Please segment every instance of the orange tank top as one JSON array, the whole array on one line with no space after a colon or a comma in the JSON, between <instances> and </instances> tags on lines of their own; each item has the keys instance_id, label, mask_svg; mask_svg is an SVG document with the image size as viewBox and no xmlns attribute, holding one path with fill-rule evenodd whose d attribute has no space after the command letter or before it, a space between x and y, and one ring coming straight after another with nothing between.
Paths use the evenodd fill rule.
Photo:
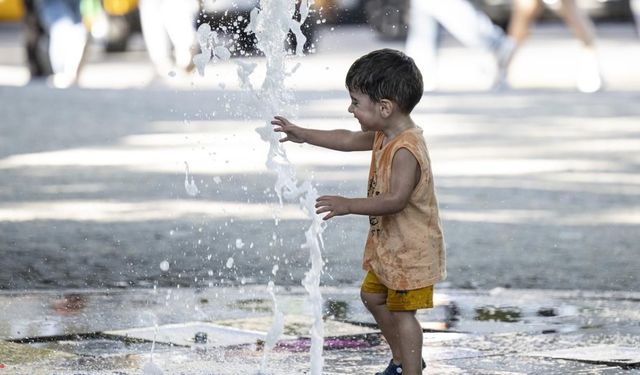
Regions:
<instances>
[{"instance_id":1,"label":"orange tank top","mask_svg":"<svg viewBox=\"0 0 640 375\"><path fill-rule=\"evenodd\" d=\"M364 252L363 269L374 273L385 286L395 290L412 290L435 284L446 277L444 240L427 147L420 128L410 128L384 144L385 134L378 131L375 136L369 175L368 197L383 194L389 191L392 169L392 161L396 151L403 147L413 154L420 166L420 179L413 191L406 207L396 214L381 216L370 216L370 228Z\"/></svg>"}]
</instances>

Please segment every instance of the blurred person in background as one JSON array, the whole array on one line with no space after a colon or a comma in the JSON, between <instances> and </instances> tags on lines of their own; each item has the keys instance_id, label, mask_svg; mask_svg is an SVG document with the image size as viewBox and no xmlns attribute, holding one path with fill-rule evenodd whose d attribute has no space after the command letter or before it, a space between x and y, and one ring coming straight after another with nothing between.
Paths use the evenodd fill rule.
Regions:
<instances>
[{"instance_id":1,"label":"blurred person in background","mask_svg":"<svg viewBox=\"0 0 640 375\"><path fill-rule=\"evenodd\" d=\"M580 92L590 93L598 91L602 88L603 82L600 66L595 45L595 38L594 25L584 12L579 9L575 0L544 0L544 3L550 5L554 11L557 11L567 25L581 42L583 46L582 57L577 67L577 87ZM516 43L518 49L528 36L531 25L542 9L543 0L514 0L513 7L508 30L508 34Z\"/></svg>"},{"instance_id":2,"label":"blurred person in background","mask_svg":"<svg viewBox=\"0 0 640 375\"><path fill-rule=\"evenodd\" d=\"M79 72L86 48L88 36L83 20L80 9L81 0L34 0L33 5L38 22L44 30L49 39L48 56L52 72L50 83L54 88L66 88L77 83Z\"/></svg>"},{"instance_id":3,"label":"blurred person in background","mask_svg":"<svg viewBox=\"0 0 640 375\"><path fill-rule=\"evenodd\" d=\"M199 2L195 0L140 0L139 7L142 31L147 50L159 76L164 77L178 73L189 73L194 67L192 62L193 50L195 43L195 19L199 9Z\"/></svg>"},{"instance_id":4,"label":"blurred person in background","mask_svg":"<svg viewBox=\"0 0 640 375\"><path fill-rule=\"evenodd\" d=\"M467 47L481 48L492 53L496 62L496 74L493 87L498 89L504 81L504 77L515 46L514 42L507 36L501 28L492 23L487 15L479 11L470 3L466 0L411 0L409 26L405 49L407 54L413 58L423 74L425 91L431 91L435 89L437 84L437 41L438 22L442 26Z\"/></svg>"},{"instance_id":5,"label":"blurred person in background","mask_svg":"<svg viewBox=\"0 0 640 375\"><path fill-rule=\"evenodd\" d=\"M640 0L631 0L630 2L630 6L632 11L635 23L637 35L640 37Z\"/></svg>"}]
</instances>

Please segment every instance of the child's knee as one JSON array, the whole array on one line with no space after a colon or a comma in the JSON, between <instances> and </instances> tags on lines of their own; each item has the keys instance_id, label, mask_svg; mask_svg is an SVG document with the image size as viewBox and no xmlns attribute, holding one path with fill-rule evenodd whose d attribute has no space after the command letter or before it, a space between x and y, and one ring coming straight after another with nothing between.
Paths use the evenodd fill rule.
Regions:
<instances>
[{"instance_id":1,"label":"child's knee","mask_svg":"<svg viewBox=\"0 0 640 375\"><path fill-rule=\"evenodd\" d=\"M369 293L361 291L360 296L363 303L368 310L386 304L386 294Z\"/></svg>"},{"instance_id":2,"label":"child's knee","mask_svg":"<svg viewBox=\"0 0 640 375\"><path fill-rule=\"evenodd\" d=\"M398 322L403 321L411 321L416 320L416 311L418 310L402 310L400 311L391 311L394 320Z\"/></svg>"}]
</instances>

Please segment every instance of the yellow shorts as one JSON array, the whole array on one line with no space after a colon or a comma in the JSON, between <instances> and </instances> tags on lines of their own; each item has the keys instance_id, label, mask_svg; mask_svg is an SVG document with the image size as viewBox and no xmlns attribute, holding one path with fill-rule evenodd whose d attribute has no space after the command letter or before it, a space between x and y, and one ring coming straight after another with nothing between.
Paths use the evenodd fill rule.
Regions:
<instances>
[{"instance_id":1,"label":"yellow shorts","mask_svg":"<svg viewBox=\"0 0 640 375\"><path fill-rule=\"evenodd\" d=\"M382 284L373 272L369 271L364 280L361 287L361 291L366 293L387 294L386 304L390 311L411 311L419 309L433 308L433 286L429 286L418 289L402 291L394 290L388 288Z\"/></svg>"}]
</instances>

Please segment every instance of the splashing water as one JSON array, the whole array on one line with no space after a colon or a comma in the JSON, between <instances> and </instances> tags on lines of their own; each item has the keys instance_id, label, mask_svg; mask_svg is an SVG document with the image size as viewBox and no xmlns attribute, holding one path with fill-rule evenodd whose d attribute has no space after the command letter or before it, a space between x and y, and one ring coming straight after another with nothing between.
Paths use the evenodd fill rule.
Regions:
<instances>
[{"instance_id":1,"label":"splashing water","mask_svg":"<svg viewBox=\"0 0 640 375\"><path fill-rule=\"evenodd\" d=\"M163 260L160 264L159 266L161 270L166 272L167 271L169 270L170 266L169 262L167 260Z\"/></svg>"},{"instance_id":2,"label":"splashing water","mask_svg":"<svg viewBox=\"0 0 640 375\"><path fill-rule=\"evenodd\" d=\"M225 61L230 59L232 53L219 40L216 33L212 31L210 25L206 23L202 23L198 28L196 33L196 37L201 49L201 53L194 56L193 58L193 62L197 69L198 73L202 76L204 76L206 63L207 64L212 61L215 62L219 59Z\"/></svg>"},{"instance_id":3,"label":"splashing water","mask_svg":"<svg viewBox=\"0 0 640 375\"><path fill-rule=\"evenodd\" d=\"M262 359L259 374L266 374L269 372L266 371L268 354L275 345L278 339L284 331L284 314L279 310L275 293L275 286L273 281L269 281L267 289L272 301L273 307L274 319L271 327L266 337L264 346Z\"/></svg>"},{"instance_id":4,"label":"splashing water","mask_svg":"<svg viewBox=\"0 0 640 375\"><path fill-rule=\"evenodd\" d=\"M193 196L195 196L199 194L199 190L193 178L193 176L190 176L188 163L186 161L184 162L185 166L185 179L184 183L185 189L188 195Z\"/></svg>"},{"instance_id":5,"label":"splashing water","mask_svg":"<svg viewBox=\"0 0 640 375\"><path fill-rule=\"evenodd\" d=\"M154 326L154 334L151 349L150 358L149 362L145 363L143 367L143 375L163 375L164 373L158 365L153 362L153 358L155 347L156 340L159 328L156 323Z\"/></svg>"},{"instance_id":6,"label":"splashing water","mask_svg":"<svg viewBox=\"0 0 640 375\"><path fill-rule=\"evenodd\" d=\"M288 0L260 0L261 10L254 9L251 14L250 24L247 28L256 34L258 48L265 53L267 72L259 94L261 104L263 103L264 117L268 119L263 127L256 129L264 141L269 143L269 150L266 164L268 169L277 173L275 188L281 204L284 200L298 200L302 209L313 222L305 234L306 240L302 247L310 250L311 269L306 274L302 283L309 294L308 298L314 319L311 331L311 374L318 375L322 374L323 362L322 354L324 339L324 323L322 319L322 298L319 287L322 270L324 263L321 255L323 246L322 237L324 226L319 216L315 214L315 203L318 193L308 180L299 185L294 168L287 157L286 152L279 141L279 136L274 132L270 120L274 114L282 113L284 105L291 100L283 82L286 78L284 41L290 28L295 29L294 34L301 34L300 26L308 15L308 1L302 1L300 7L302 19L298 22L292 20L295 10L295 2ZM298 39L298 49L304 44L304 40Z\"/></svg>"},{"instance_id":7,"label":"splashing water","mask_svg":"<svg viewBox=\"0 0 640 375\"><path fill-rule=\"evenodd\" d=\"M269 144L266 167L277 174L275 188L280 204L284 201L298 201L301 208L312 222L305 234L306 241L301 247L309 250L311 266L302 283L308 293L308 299L313 315L313 322L311 330L311 375L321 375L323 366L324 323L322 319L322 298L319 286L324 262L322 258L324 224L319 216L315 214L315 202L318 195L316 190L308 180L299 185L294 167L288 159L286 152L279 141L279 135L274 132L270 121L274 114L286 114L285 106L294 100L284 85L285 78L295 72L301 64L297 64L288 74L285 69L285 61L287 53L284 46L289 30L293 32L297 40L296 55L301 56L306 39L301 30L301 26L305 21L309 13L309 6L314 0L302 0L299 5L301 19L297 21L293 19L296 8L296 2L291 0L261 0L259 8L254 8L251 12L247 31L255 34L258 48L264 53L266 60L266 75L259 91L256 91L250 81L250 77L258 64L241 61L236 62L241 88L253 92L262 116L266 120L264 126L256 129L262 140ZM206 23L198 27L198 38L202 53L194 57L194 63L202 76L206 65L216 57L227 58L215 35ZM260 374L265 372L267 351L273 346L282 332L284 323L284 316L277 308L273 282L269 281L268 290L274 303L274 321L268 335ZM227 267L233 266L233 258L227 260ZM271 272L275 275L278 269L277 264Z\"/></svg>"}]
</instances>

